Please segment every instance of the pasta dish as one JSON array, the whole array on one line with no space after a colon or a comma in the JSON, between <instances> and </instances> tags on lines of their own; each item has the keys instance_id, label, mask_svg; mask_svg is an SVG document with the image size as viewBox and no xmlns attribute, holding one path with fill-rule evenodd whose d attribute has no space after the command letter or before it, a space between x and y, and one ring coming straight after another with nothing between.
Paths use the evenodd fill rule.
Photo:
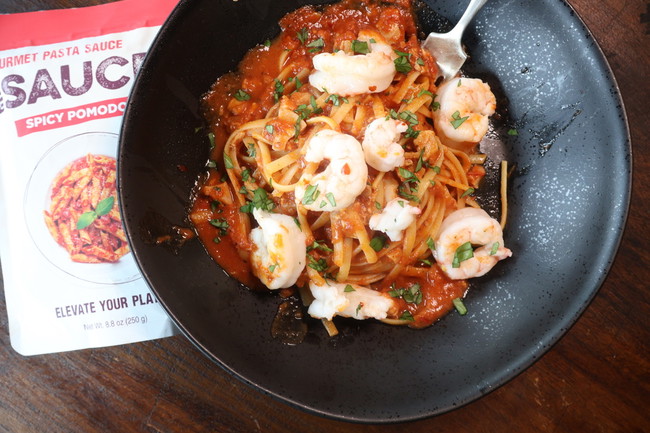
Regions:
<instances>
[{"instance_id":1,"label":"pasta dish","mask_svg":"<svg viewBox=\"0 0 650 433\"><path fill-rule=\"evenodd\" d=\"M479 207L474 195L485 173L485 156L477 152L477 144L488 131L488 117L495 112L496 102L488 84L476 79L461 76L440 84L435 59L420 46L410 0L347 0L323 7L305 6L287 15L280 21L281 34L249 51L236 71L220 77L202 99L213 147L206 175L200 180L189 216L208 251L229 274L248 286L277 290L282 297L300 296L310 316L322 320L331 335L336 333L333 316L376 320L418 328L429 326L456 306L463 315L468 279L484 275L499 261L512 254L504 245L502 230L506 217L505 194L506 166L502 164L501 222Z\"/></svg>"},{"instance_id":2,"label":"pasta dish","mask_svg":"<svg viewBox=\"0 0 650 433\"><path fill-rule=\"evenodd\" d=\"M59 172L51 184L51 189L49 210L44 211L45 223L54 240L67 251L72 261L79 263L109 263L116 262L130 251L122 225L120 215L116 201L116 160L109 156L89 154L72 162Z\"/></svg>"}]
</instances>

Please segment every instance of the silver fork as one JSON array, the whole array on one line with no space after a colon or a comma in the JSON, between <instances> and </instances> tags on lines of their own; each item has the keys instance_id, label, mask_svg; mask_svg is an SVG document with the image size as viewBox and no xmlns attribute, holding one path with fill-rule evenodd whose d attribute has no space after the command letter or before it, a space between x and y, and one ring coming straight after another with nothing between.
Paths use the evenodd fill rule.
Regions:
<instances>
[{"instance_id":1,"label":"silver fork","mask_svg":"<svg viewBox=\"0 0 650 433\"><path fill-rule=\"evenodd\" d=\"M446 81L456 76L467 58L467 55L464 50L461 43L463 34L467 26L482 7L489 0L471 0L467 8L459 21L451 31L447 33L430 33L423 43L423 47L429 51L435 58L439 68L440 74Z\"/></svg>"}]
</instances>

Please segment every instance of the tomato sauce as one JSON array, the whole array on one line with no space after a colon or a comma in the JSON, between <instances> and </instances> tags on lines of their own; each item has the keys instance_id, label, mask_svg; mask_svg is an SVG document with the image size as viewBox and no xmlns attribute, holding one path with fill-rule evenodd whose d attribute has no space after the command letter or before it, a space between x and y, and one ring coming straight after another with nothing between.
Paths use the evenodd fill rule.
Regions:
<instances>
[{"instance_id":1,"label":"tomato sauce","mask_svg":"<svg viewBox=\"0 0 650 433\"><path fill-rule=\"evenodd\" d=\"M441 318L454 308L453 300L457 298L463 298L468 288L468 283L464 280L450 280L438 266L435 264L427 270L425 277L401 276L389 284L385 283L379 288L384 292L389 292L401 289L413 289L421 293L421 303L407 302L402 298L396 297L399 312L396 317L404 317L405 312L411 315L412 319L407 326L417 329L427 327Z\"/></svg>"}]
</instances>

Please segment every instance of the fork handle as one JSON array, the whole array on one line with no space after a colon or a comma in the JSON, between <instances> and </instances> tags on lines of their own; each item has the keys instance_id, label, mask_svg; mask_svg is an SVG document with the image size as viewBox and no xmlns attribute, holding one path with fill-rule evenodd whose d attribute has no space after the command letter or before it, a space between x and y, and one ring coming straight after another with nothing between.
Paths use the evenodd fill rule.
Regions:
<instances>
[{"instance_id":1,"label":"fork handle","mask_svg":"<svg viewBox=\"0 0 650 433\"><path fill-rule=\"evenodd\" d=\"M468 6L460 19L453 29L449 33L455 33L457 32L461 33L457 36L461 36L465 29L474 17L485 4L489 0L471 0Z\"/></svg>"}]
</instances>

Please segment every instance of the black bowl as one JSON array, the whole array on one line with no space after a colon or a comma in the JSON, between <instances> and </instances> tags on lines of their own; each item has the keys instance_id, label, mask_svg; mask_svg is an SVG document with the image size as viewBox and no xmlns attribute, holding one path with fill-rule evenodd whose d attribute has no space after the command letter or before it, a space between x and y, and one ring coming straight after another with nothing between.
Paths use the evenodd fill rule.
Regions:
<instances>
[{"instance_id":1,"label":"black bowl","mask_svg":"<svg viewBox=\"0 0 650 433\"><path fill-rule=\"evenodd\" d=\"M312 326L304 344L287 346L272 338L270 329L279 301L276 296L252 293L227 276L211 259L197 239L167 248L152 244L153 237L185 225L191 190L208 157L208 140L194 130L202 124L197 101L218 76L234 68L247 50L279 32L277 21L287 12L309 2L294 0L187 0L178 5L156 39L134 85L125 116L120 140L118 185L124 220L134 254L146 280L180 330L210 358L242 380L286 402L318 414L357 422L390 422L412 420L441 413L485 395L529 366L567 331L595 295L611 266L625 223L630 195L631 153L626 118L614 78L593 37L568 4L557 0L517 1L494 0L483 8L464 38L471 56L466 73L487 80L498 95L500 108L496 126L488 139L496 160L505 155L517 167L510 191L509 221L504 238L515 255L486 277L475 281L466 301L469 313L463 317L453 313L428 329L417 331L375 323L341 322L342 335L330 340L321 326ZM465 2L440 0L419 11L424 31L439 30L460 18ZM516 128L517 136L506 134Z\"/></svg>"}]
</instances>

